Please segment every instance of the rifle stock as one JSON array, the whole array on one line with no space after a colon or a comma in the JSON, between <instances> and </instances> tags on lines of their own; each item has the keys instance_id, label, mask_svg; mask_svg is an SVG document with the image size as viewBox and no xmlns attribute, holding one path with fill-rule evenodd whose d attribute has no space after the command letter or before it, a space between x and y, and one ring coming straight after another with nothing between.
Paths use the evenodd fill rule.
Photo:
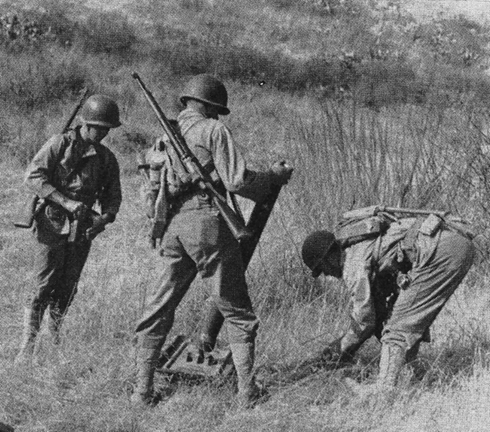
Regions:
<instances>
[{"instance_id":1,"label":"rifle stock","mask_svg":"<svg viewBox=\"0 0 490 432\"><path fill-rule=\"evenodd\" d=\"M183 138L178 134L176 134L171 125L150 91L146 87L138 74L133 71L132 76L138 83L146 98L156 115L161 126L169 138L170 142L190 175L200 188L208 193L235 238L238 240L249 237L251 234L237 215L228 204L226 198L219 193L214 186L211 178L201 165L198 160L189 149Z\"/></svg>"}]
</instances>

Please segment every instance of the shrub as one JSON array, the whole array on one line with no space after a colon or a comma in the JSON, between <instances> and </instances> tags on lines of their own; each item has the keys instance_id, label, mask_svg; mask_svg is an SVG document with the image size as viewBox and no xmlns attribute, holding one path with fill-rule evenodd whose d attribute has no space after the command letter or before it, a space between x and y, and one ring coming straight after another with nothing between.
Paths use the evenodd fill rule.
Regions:
<instances>
[{"instance_id":1,"label":"shrub","mask_svg":"<svg viewBox=\"0 0 490 432\"><path fill-rule=\"evenodd\" d=\"M59 3L54 2L48 3L47 8L42 11L36 10L24 10L19 12L11 9L0 16L0 40L4 48L8 48L9 51L18 52L31 47L38 47L47 44L54 43L63 46L69 46L73 41L77 25L66 17L66 8Z\"/></svg>"},{"instance_id":2,"label":"shrub","mask_svg":"<svg viewBox=\"0 0 490 432\"><path fill-rule=\"evenodd\" d=\"M478 24L462 16L449 19L439 19L419 26L414 33L414 40L419 40L419 44L430 52L436 61L458 67L467 67L485 63L488 58L488 52L486 48L490 40L490 32L489 28Z\"/></svg>"}]
</instances>

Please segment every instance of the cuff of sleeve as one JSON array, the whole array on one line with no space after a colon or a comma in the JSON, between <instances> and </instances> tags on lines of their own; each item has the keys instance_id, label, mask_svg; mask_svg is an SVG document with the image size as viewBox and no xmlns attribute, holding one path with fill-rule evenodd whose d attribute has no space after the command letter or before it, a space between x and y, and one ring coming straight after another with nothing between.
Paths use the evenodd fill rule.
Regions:
<instances>
[{"instance_id":1,"label":"cuff of sleeve","mask_svg":"<svg viewBox=\"0 0 490 432\"><path fill-rule=\"evenodd\" d=\"M107 212L102 215L103 219L104 217L105 223L113 223L115 221L116 217L115 213Z\"/></svg>"}]
</instances>

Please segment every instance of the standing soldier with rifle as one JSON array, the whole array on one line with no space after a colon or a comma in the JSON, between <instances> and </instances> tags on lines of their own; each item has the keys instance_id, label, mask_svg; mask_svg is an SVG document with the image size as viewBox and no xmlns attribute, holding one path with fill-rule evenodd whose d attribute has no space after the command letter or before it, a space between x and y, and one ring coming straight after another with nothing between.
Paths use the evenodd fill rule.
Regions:
<instances>
[{"instance_id":1,"label":"standing soldier with rifle","mask_svg":"<svg viewBox=\"0 0 490 432\"><path fill-rule=\"evenodd\" d=\"M77 284L94 238L105 229L105 225L114 221L121 203L121 193L119 167L114 154L100 142L111 129L120 126L118 105L105 95L93 95L84 102L81 114L83 125L69 130L70 125L81 103L76 108L62 134L55 135L46 142L34 157L27 169L25 184L38 197L34 215L34 233L36 241L36 260L35 264L36 292L29 299L29 305L25 310L22 346L16 359L17 363L29 362L32 358L35 341L45 310L49 308L50 320L49 325L55 343L59 343L60 326L77 289ZM92 209L97 200L101 210L100 215Z\"/></svg>"},{"instance_id":2,"label":"standing soldier with rifle","mask_svg":"<svg viewBox=\"0 0 490 432\"><path fill-rule=\"evenodd\" d=\"M444 212L390 208L374 206L347 212L344 216L344 220L333 233L328 231L316 231L305 239L302 250L303 262L313 271L313 278L322 274L344 279L351 296L350 311L351 321L348 331L324 351L322 357L325 362L350 360L355 353L369 337L376 335L382 342L379 376L376 385L358 388L361 392L382 391L395 387L404 363L415 360L421 341L427 341L430 326L463 279L473 263L475 250L472 240L473 236L460 219L453 218Z\"/></svg>"},{"instance_id":3,"label":"standing soldier with rifle","mask_svg":"<svg viewBox=\"0 0 490 432\"><path fill-rule=\"evenodd\" d=\"M173 130L154 100L137 75L134 74L172 143L165 147L165 161L161 170L159 191L155 207L155 225L160 227L153 230L152 237L157 243L161 241L162 271L152 297L137 325L137 383L132 399L135 403L154 404L153 377L161 349L173 324L175 310L198 273L211 281L211 297L228 324L228 336L238 379L238 397L240 405L250 408L260 396L253 374L255 340L258 323L249 297L238 239L245 237L247 233L239 218L225 203L224 194L228 191L256 201L266 196L274 185L287 184L293 169L282 163L277 163L267 172L258 172L247 169L244 159L236 147L229 129L219 120L219 116L229 114L227 90L221 81L207 74L194 76L186 85L180 99L185 108L178 116L178 127Z\"/></svg>"}]
</instances>

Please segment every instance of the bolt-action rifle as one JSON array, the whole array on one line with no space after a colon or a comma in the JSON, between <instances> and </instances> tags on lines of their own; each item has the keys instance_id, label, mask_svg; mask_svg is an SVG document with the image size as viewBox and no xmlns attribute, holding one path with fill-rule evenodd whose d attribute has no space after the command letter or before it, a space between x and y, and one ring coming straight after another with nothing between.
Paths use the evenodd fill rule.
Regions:
<instances>
[{"instance_id":1,"label":"bolt-action rifle","mask_svg":"<svg viewBox=\"0 0 490 432\"><path fill-rule=\"evenodd\" d=\"M39 197L37 195L29 196L22 208L21 212L17 220L13 222L14 226L21 228L31 228L35 217L45 208L46 204L43 200L38 206ZM83 92L77 104L73 109L69 117L65 123L61 133L64 134L70 129L71 125L82 105L88 93L87 87Z\"/></svg>"},{"instance_id":2,"label":"bolt-action rifle","mask_svg":"<svg viewBox=\"0 0 490 432\"><path fill-rule=\"evenodd\" d=\"M476 235L471 226L466 221L459 217L451 215L449 211L442 211L418 209L390 207L381 205L375 205L345 212L341 215L344 221L353 220L359 220L382 214L392 220L397 220L397 215L428 216L426 223L418 230L422 232L426 229L428 233L439 228L440 224L444 223L448 227L458 232L464 236L472 240Z\"/></svg>"},{"instance_id":3,"label":"bolt-action rifle","mask_svg":"<svg viewBox=\"0 0 490 432\"><path fill-rule=\"evenodd\" d=\"M183 165L195 184L209 195L235 238L239 240L250 236L251 234L237 215L228 204L226 198L216 190L211 177L204 169L196 157L189 149L184 139L178 134L174 130L150 91L146 87L137 73L133 72L132 77L137 81L150 105L155 113L161 126L168 137L171 144L181 160Z\"/></svg>"}]
</instances>

